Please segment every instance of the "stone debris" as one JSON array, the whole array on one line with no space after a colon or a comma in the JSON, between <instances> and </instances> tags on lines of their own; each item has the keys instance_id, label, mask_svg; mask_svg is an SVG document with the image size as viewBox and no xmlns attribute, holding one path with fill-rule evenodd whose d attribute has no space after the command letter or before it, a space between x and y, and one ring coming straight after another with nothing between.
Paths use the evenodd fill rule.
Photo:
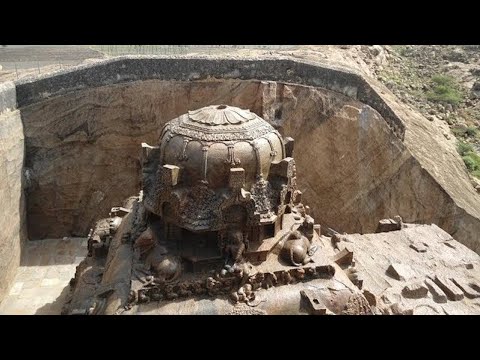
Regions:
<instances>
[{"instance_id":1,"label":"stone debris","mask_svg":"<svg viewBox=\"0 0 480 360\"><path fill-rule=\"evenodd\" d=\"M353 260L353 251L351 251L349 247L346 246L346 247L334 256L333 261L337 263L337 264L341 266L344 265L351 265Z\"/></svg>"},{"instance_id":2,"label":"stone debris","mask_svg":"<svg viewBox=\"0 0 480 360\"><path fill-rule=\"evenodd\" d=\"M443 291L447 296L449 300L454 301L458 301L463 299L464 298L464 294L463 293L452 281L445 277L441 276L435 276L434 281Z\"/></svg>"},{"instance_id":3,"label":"stone debris","mask_svg":"<svg viewBox=\"0 0 480 360\"><path fill-rule=\"evenodd\" d=\"M443 244L453 249L456 249L456 246L450 241L446 241L444 242L443 243Z\"/></svg>"},{"instance_id":4,"label":"stone debris","mask_svg":"<svg viewBox=\"0 0 480 360\"><path fill-rule=\"evenodd\" d=\"M420 253L426 252L427 250L427 248L424 243L416 242L418 243L413 243L409 246L413 249Z\"/></svg>"},{"instance_id":5,"label":"stone debris","mask_svg":"<svg viewBox=\"0 0 480 360\"><path fill-rule=\"evenodd\" d=\"M413 308L406 308L402 305L398 303L395 303L390 306L390 310L393 315L413 315Z\"/></svg>"},{"instance_id":6,"label":"stone debris","mask_svg":"<svg viewBox=\"0 0 480 360\"><path fill-rule=\"evenodd\" d=\"M402 293L404 297L409 298L417 299L426 297L428 293L428 289L422 282L418 281L407 285L403 288Z\"/></svg>"},{"instance_id":7,"label":"stone debris","mask_svg":"<svg viewBox=\"0 0 480 360\"><path fill-rule=\"evenodd\" d=\"M371 292L367 290L364 290L363 293L364 296L367 300L370 305L374 307L377 306L377 299L375 295Z\"/></svg>"},{"instance_id":8,"label":"stone debris","mask_svg":"<svg viewBox=\"0 0 480 360\"><path fill-rule=\"evenodd\" d=\"M393 219L383 219L379 221L376 232L378 233L383 232L389 232L394 231L401 230L402 226L402 222L401 221L397 221Z\"/></svg>"},{"instance_id":9,"label":"stone debris","mask_svg":"<svg viewBox=\"0 0 480 360\"><path fill-rule=\"evenodd\" d=\"M439 287L431 280L426 278L425 283L429 289L433 297L433 300L438 303L446 303L447 301L447 297L440 287Z\"/></svg>"},{"instance_id":10,"label":"stone debris","mask_svg":"<svg viewBox=\"0 0 480 360\"><path fill-rule=\"evenodd\" d=\"M467 298L471 299L478 298L480 297L480 293L479 293L471 288L471 287L461 280L457 278L451 278L452 282L459 288L461 289Z\"/></svg>"},{"instance_id":11,"label":"stone debris","mask_svg":"<svg viewBox=\"0 0 480 360\"><path fill-rule=\"evenodd\" d=\"M387 270L387 273L395 279L400 281L404 281L408 280L414 276L413 270L407 265L396 263L392 263Z\"/></svg>"}]
</instances>

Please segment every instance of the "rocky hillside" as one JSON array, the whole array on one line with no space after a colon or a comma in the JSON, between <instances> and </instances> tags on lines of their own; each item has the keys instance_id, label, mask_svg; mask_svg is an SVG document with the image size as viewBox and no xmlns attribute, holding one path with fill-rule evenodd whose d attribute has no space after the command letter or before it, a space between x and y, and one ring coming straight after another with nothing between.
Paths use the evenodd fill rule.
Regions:
<instances>
[{"instance_id":1,"label":"rocky hillside","mask_svg":"<svg viewBox=\"0 0 480 360\"><path fill-rule=\"evenodd\" d=\"M441 128L446 139L455 141L459 152L471 176L474 185L480 193L480 46L476 45L464 46L438 46L434 45L422 46L379 46L361 47L364 59L374 76L383 83L397 96L405 103L424 115L426 120Z\"/></svg>"}]
</instances>

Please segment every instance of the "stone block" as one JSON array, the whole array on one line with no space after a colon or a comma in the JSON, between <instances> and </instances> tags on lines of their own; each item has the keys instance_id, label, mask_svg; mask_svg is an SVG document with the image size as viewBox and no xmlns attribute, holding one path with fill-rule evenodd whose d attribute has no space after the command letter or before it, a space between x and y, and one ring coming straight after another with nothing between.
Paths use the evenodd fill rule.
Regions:
<instances>
[{"instance_id":1,"label":"stone block","mask_svg":"<svg viewBox=\"0 0 480 360\"><path fill-rule=\"evenodd\" d=\"M284 140L286 157L293 157L294 148L294 144L295 142L293 138L289 137L285 137Z\"/></svg>"},{"instance_id":2,"label":"stone block","mask_svg":"<svg viewBox=\"0 0 480 360\"><path fill-rule=\"evenodd\" d=\"M452 282L459 288L460 288L466 297L470 299L478 298L480 297L480 293L476 291L467 284L462 279L456 278L451 278Z\"/></svg>"},{"instance_id":3,"label":"stone block","mask_svg":"<svg viewBox=\"0 0 480 360\"><path fill-rule=\"evenodd\" d=\"M285 178L289 178L293 176L295 163L294 159L290 157L287 157L278 162L273 162L271 165L270 171L270 175L280 176L281 177Z\"/></svg>"},{"instance_id":4,"label":"stone block","mask_svg":"<svg viewBox=\"0 0 480 360\"><path fill-rule=\"evenodd\" d=\"M392 219L383 219L379 221L376 232L378 233L383 232L389 232L394 231L401 230L402 226L402 224Z\"/></svg>"},{"instance_id":5,"label":"stone block","mask_svg":"<svg viewBox=\"0 0 480 360\"><path fill-rule=\"evenodd\" d=\"M344 265L351 265L353 260L353 251L350 250L349 247L345 246L343 250L342 250L333 257L333 261L339 265L341 266Z\"/></svg>"},{"instance_id":6,"label":"stone block","mask_svg":"<svg viewBox=\"0 0 480 360\"><path fill-rule=\"evenodd\" d=\"M435 276L434 281L443 291L446 294L448 299L452 301L458 301L463 299L464 295L462 291L449 279L445 277L441 276Z\"/></svg>"},{"instance_id":7,"label":"stone block","mask_svg":"<svg viewBox=\"0 0 480 360\"><path fill-rule=\"evenodd\" d=\"M387 274L391 276L395 279L401 281L406 281L413 277L414 275L413 270L407 265L402 264L398 263L393 263L388 267L387 272Z\"/></svg>"},{"instance_id":8,"label":"stone block","mask_svg":"<svg viewBox=\"0 0 480 360\"><path fill-rule=\"evenodd\" d=\"M407 298L417 299L426 297L428 293L428 288L421 282L414 282L405 286L402 290L402 295Z\"/></svg>"},{"instance_id":9,"label":"stone block","mask_svg":"<svg viewBox=\"0 0 480 360\"><path fill-rule=\"evenodd\" d=\"M411 248L420 253L426 252L427 250L427 248L424 243L418 242L410 244L410 248Z\"/></svg>"},{"instance_id":10,"label":"stone block","mask_svg":"<svg viewBox=\"0 0 480 360\"><path fill-rule=\"evenodd\" d=\"M308 307L309 313L313 315L324 315L327 313L327 309L320 297L316 295L313 291L306 289L300 292L302 297L306 302Z\"/></svg>"},{"instance_id":11,"label":"stone block","mask_svg":"<svg viewBox=\"0 0 480 360\"><path fill-rule=\"evenodd\" d=\"M243 187L245 182L245 172L244 168L231 168L230 170L229 183L229 187L233 189L237 189L237 190Z\"/></svg>"},{"instance_id":12,"label":"stone block","mask_svg":"<svg viewBox=\"0 0 480 360\"><path fill-rule=\"evenodd\" d=\"M164 181L166 185L172 186L172 187L177 185L179 177L179 173L180 169L178 166L172 165L167 165L169 164L162 166L162 181Z\"/></svg>"},{"instance_id":13,"label":"stone block","mask_svg":"<svg viewBox=\"0 0 480 360\"><path fill-rule=\"evenodd\" d=\"M434 301L438 303L446 303L447 301L447 297L441 288L436 285L431 279L426 279L425 282L431 293Z\"/></svg>"}]
</instances>

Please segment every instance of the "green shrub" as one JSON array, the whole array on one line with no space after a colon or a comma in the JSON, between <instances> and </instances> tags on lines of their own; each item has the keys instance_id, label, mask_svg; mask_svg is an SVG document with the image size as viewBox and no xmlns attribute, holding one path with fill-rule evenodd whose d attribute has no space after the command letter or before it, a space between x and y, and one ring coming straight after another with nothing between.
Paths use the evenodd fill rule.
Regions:
<instances>
[{"instance_id":1,"label":"green shrub","mask_svg":"<svg viewBox=\"0 0 480 360\"><path fill-rule=\"evenodd\" d=\"M468 143L463 142L459 142L457 148L458 151L461 156L464 156L471 152L474 152L474 149L472 145Z\"/></svg>"},{"instance_id":2,"label":"green shrub","mask_svg":"<svg viewBox=\"0 0 480 360\"><path fill-rule=\"evenodd\" d=\"M431 79L433 86L431 91L427 92L427 99L431 101L449 103L455 105L462 101L462 95L458 89L454 79L448 76L440 75L434 75Z\"/></svg>"},{"instance_id":3,"label":"green shrub","mask_svg":"<svg viewBox=\"0 0 480 360\"><path fill-rule=\"evenodd\" d=\"M473 138L477 137L478 133L478 131L476 127L471 127L457 126L452 128L452 131L456 137L469 138L467 137Z\"/></svg>"},{"instance_id":4,"label":"green shrub","mask_svg":"<svg viewBox=\"0 0 480 360\"><path fill-rule=\"evenodd\" d=\"M474 177L480 178L480 156L475 150L472 145L464 142L458 142L457 149L463 160L469 172L471 172Z\"/></svg>"},{"instance_id":5,"label":"green shrub","mask_svg":"<svg viewBox=\"0 0 480 360\"><path fill-rule=\"evenodd\" d=\"M465 134L470 137L475 137L477 135L477 131L476 127L469 127L465 130Z\"/></svg>"},{"instance_id":6,"label":"green shrub","mask_svg":"<svg viewBox=\"0 0 480 360\"><path fill-rule=\"evenodd\" d=\"M397 52L399 55L404 57L409 55L409 52L406 46L400 45L393 45L393 50Z\"/></svg>"},{"instance_id":7,"label":"green shrub","mask_svg":"<svg viewBox=\"0 0 480 360\"><path fill-rule=\"evenodd\" d=\"M447 124L451 126L452 125L456 124L457 122L456 118L454 116L450 115L445 119L447 123Z\"/></svg>"},{"instance_id":8,"label":"green shrub","mask_svg":"<svg viewBox=\"0 0 480 360\"><path fill-rule=\"evenodd\" d=\"M478 164L474 161L476 160L472 158L471 155L465 155L467 156L463 156L462 158L468 170L472 172L477 170L479 169Z\"/></svg>"},{"instance_id":9,"label":"green shrub","mask_svg":"<svg viewBox=\"0 0 480 360\"><path fill-rule=\"evenodd\" d=\"M431 81L435 84L441 86L449 86L451 87L455 85L455 81L452 77L443 75L434 75L433 77L432 75Z\"/></svg>"}]
</instances>

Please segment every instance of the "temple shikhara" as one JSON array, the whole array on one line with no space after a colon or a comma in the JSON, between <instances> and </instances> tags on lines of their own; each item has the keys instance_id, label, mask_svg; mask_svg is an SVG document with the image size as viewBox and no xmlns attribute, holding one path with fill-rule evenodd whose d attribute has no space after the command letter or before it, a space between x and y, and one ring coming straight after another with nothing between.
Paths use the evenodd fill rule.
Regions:
<instances>
[{"instance_id":1,"label":"temple shikhara","mask_svg":"<svg viewBox=\"0 0 480 360\"><path fill-rule=\"evenodd\" d=\"M165 124L157 144L142 144L143 172L142 190L123 204L112 208L109 217L98 220L88 236L88 256L80 264L72 281L70 298L64 308L64 314L111 314L134 313L169 314L366 314L411 313L420 299L429 296L427 302L444 293L456 301L463 301L466 312L471 305L459 289L462 278L428 273L424 259L427 249L431 253L445 242L455 240L436 226L404 224L399 217L380 221L377 233L368 235L337 234L333 229L324 229L314 220L297 184L297 172L295 164L294 139L283 136L271 125L251 111L225 105L211 105L182 115ZM379 248L389 242L397 244L398 254L389 256L388 261L370 244L377 243ZM469 257L475 256L464 251L463 271L468 272ZM408 252L409 261L402 261L402 251ZM470 286L471 300L479 296ZM388 282L390 286L382 286L382 282ZM428 313L428 305L421 311Z\"/></svg>"}]
</instances>

